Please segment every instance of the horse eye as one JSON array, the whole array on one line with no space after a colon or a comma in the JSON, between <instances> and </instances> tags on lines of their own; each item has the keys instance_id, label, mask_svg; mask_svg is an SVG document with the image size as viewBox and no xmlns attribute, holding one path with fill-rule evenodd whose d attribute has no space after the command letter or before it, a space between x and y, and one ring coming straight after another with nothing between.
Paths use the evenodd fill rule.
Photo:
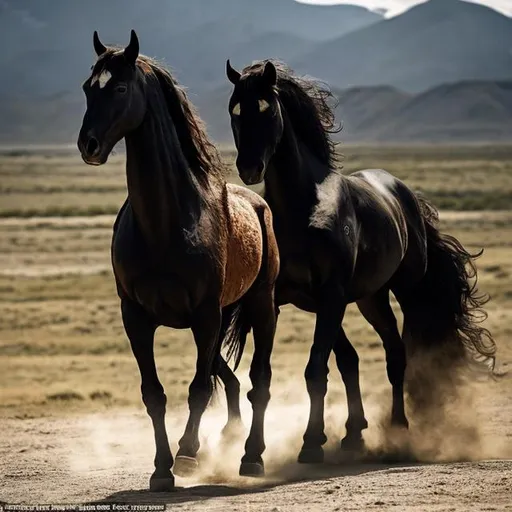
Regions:
<instances>
[{"instance_id":1,"label":"horse eye","mask_svg":"<svg viewBox=\"0 0 512 512\"><path fill-rule=\"evenodd\" d=\"M127 85L125 84L118 84L115 88L115 92L122 94L123 94L127 92Z\"/></svg>"},{"instance_id":2,"label":"horse eye","mask_svg":"<svg viewBox=\"0 0 512 512\"><path fill-rule=\"evenodd\" d=\"M232 112L232 114L236 116L240 116L241 112L241 108L240 103L238 103L233 107Z\"/></svg>"},{"instance_id":3,"label":"horse eye","mask_svg":"<svg viewBox=\"0 0 512 512\"><path fill-rule=\"evenodd\" d=\"M259 105L259 112L262 113L266 111L270 106L270 104L266 101L267 100L261 99L258 101Z\"/></svg>"}]
</instances>

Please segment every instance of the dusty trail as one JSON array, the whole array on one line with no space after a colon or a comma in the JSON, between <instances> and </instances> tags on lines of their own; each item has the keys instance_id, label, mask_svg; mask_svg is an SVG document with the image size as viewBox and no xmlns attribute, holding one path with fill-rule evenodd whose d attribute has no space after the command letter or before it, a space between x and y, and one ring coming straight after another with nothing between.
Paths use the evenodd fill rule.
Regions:
<instances>
[{"instance_id":1,"label":"dusty trail","mask_svg":"<svg viewBox=\"0 0 512 512\"><path fill-rule=\"evenodd\" d=\"M330 410L327 418L332 442L327 465L304 466L294 463L300 445L302 415L307 404L270 407L267 425L267 478L261 481L236 477L242 441L233 444L228 451L219 449L218 433L223 423L224 411L220 407L206 412L203 425L202 472L194 479L177 479L177 491L160 495L147 492L147 480L152 470L153 446L152 432L149 420L141 410L114 410L101 413L28 419L3 418L0 452L0 500L10 503L72 503L102 500L135 503L166 503L178 510L236 510L305 511L392 510L431 511L512 510L512 426L510 422L511 399L503 396L487 402L484 411L488 420L483 431L485 441L480 449L481 461L430 463L385 462L387 457L373 456L364 462L339 462L334 431L341 427ZM179 421L168 420L170 437L178 440L185 417L183 410L178 416ZM367 433L368 446L377 444L381 431L375 424ZM505 460L484 460L487 455ZM283 426L283 417L288 419L287 427Z\"/></svg>"}]
</instances>

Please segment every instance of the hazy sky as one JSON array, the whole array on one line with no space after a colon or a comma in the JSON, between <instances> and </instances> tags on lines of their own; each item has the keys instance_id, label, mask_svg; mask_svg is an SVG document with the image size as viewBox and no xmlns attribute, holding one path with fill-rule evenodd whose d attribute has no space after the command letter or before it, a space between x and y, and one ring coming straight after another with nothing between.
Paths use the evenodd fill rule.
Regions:
<instances>
[{"instance_id":1,"label":"hazy sky","mask_svg":"<svg viewBox=\"0 0 512 512\"><path fill-rule=\"evenodd\" d=\"M330 5L340 3L361 5L372 9L377 8L384 8L389 9L389 14L392 15L401 12L414 5L422 2L422 0L298 0L307 3L323 4ZM512 16L512 0L470 0L476 3L480 3L491 7L504 13Z\"/></svg>"}]
</instances>

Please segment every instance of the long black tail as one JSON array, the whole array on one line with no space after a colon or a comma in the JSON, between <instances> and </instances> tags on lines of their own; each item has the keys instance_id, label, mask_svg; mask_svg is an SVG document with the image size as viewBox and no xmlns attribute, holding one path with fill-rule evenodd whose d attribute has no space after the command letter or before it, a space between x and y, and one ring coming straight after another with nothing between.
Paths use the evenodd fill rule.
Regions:
<instances>
[{"instance_id":1,"label":"long black tail","mask_svg":"<svg viewBox=\"0 0 512 512\"><path fill-rule=\"evenodd\" d=\"M490 332L479 324L487 317L483 307L489 299L486 295L479 294L477 287L477 271L474 261L483 251L474 255L470 254L455 237L441 233L438 228L438 212L426 199L419 199L427 237L427 269L423 278L409 295L410 299L403 305L405 322L411 338L405 341L411 344L411 352L418 348L428 349L441 348L445 354L460 360L469 355L473 361L486 364L490 369L494 369L496 346Z\"/></svg>"},{"instance_id":2,"label":"long black tail","mask_svg":"<svg viewBox=\"0 0 512 512\"><path fill-rule=\"evenodd\" d=\"M226 349L226 358L227 362L234 358L234 370L238 368L245 347L248 333L250 332L251 326L241 300L235 303L223 309L222 324L219 336L219 352L218 356L220 359L220 351L224 346ZM218 364L214 364L214 368L215 376L217 376L218 368Z\"/></svg>"}]
</instances>

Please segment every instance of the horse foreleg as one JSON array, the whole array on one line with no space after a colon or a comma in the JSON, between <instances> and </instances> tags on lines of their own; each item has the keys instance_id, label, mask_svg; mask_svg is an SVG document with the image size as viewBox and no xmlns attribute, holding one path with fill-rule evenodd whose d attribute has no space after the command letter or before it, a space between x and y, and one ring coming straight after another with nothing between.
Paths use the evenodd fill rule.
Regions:
<instances>
[{"instance_id":1,"label":"horse foreleg","mask_svg":"<svg viewBox=\"0 0 512 512\"><path fill-rule=\"evenodd\" d=\"M201 308L194 316L192 330L197 349L196 373L189 387L189 417L183 437L179 440L179 449L177 453L174 469L175 474L182 476L188 476L197 468L198 464L195 457L200 447L199 436L199 429L202 416L209 402L213 392L212 371L219 347L218 338L221 325L221 310L217 303L209 303Z\"/></svg>"},{"instance_id":2,"label":"horse foreleg","mask_svg":"<svg viewBox=\"0 0 512 512\"><path fill-rule=\"evenodd\" d=\"M342 295L336 290L329 288L320 292L320 298L317 308L317 314L313 345L310 352L310 357L305 372L305 376L310 402L310 414L307 428L303 438L304 442L298 458L299 463L321 463L324 459L323 445L327 440L324 430L324 400L327 390L328 360L339 332L341 323L346 307L346 303Z\"/></svg>"},{"instance_id":3,"label":"horse foreleg","mask_svg":"<svg viewBox=\"0 0 512 512\"><path fill-rule=\"evenodd\" d=\"M154 336L156 325L145 311L139 305L124 299L121 304L122 318L125 330L128 337L141 374L141 386L142 398L153 424L156 448L155 465L155 470L150 479L150 491L168 491L174 487L174 477L171 471L173 460L166 431L165 423L166 396L157 375L154 357Z\"/></svg>"}]
</instances>

